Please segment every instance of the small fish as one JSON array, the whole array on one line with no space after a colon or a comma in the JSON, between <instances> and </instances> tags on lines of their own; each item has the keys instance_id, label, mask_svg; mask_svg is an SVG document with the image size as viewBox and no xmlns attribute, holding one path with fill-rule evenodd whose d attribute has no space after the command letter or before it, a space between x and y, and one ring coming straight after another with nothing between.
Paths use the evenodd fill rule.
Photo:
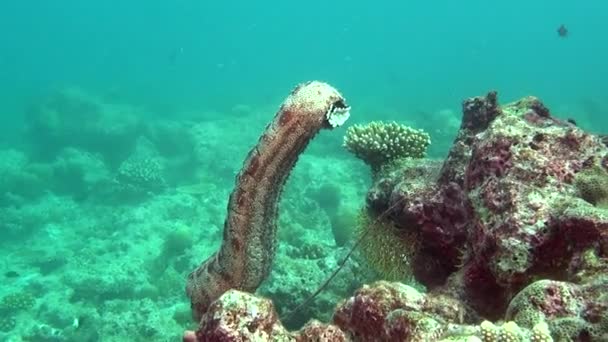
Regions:
<instances>
[{"instance_id":1,"label":"small fish","mask_svg":"<svg viewBox=\"0 0 608 342\"><path fill-rule=\"evenodd\" d=\"M561 24L557 30L558 35L562 38L566 38L568 35L568 30L564 24Z\"/></svg>"},{"instance_id":2,"label":"small fish","mask_svg":"<svg viewBox=\"0 0 608 342\"><path fill-rule=\"evenodd\" d=\"M16 271L8 271L4 274L6 278L16 278L20 276Z\"/></svg>"},{"instance_id":3,"label":"small fish","mask_svg":"<svg viewBox=\"0 0 608 342\"><path fill-rule=\"evenodd\" d=\"M575 120L571 118L568 118L566 121L571 124L575 126L577 126L577 124Z\"/></svg>"}]
</instances>

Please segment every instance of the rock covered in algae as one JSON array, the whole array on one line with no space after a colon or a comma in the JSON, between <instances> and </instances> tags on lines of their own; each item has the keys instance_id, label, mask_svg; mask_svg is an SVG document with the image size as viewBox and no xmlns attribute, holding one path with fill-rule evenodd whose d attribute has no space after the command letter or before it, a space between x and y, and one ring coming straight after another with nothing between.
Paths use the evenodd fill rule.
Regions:
<instances>
[{"instance_id":1,"label":"rock covered in algae","mask_svg":"<svg viewBox=\"0 0 608 342\"><path fill-rule=\"evenodd\" d=\"M197 341L216 341L220 342L239 341L326 341L348 341L347 334L334 325L322 323L314 320L308 323L301 329L295 332L289 332L281 323L271 301L267 299L245 292L234 290L229 290L213 303L207 312L202 318L196 335Z\"/></svg>"},{"instance_id":2,"label":"rock covered in algae","mask_svg":"<svg viewBox=\"0 0 608 342\"><path fill-rule=\"evenodd\" d=\"M364 342L387 341L443 342L458 341L510 342L515 341L549 342L553 341L547 325L544 321L540 321L530 328L519 326L514 320L495 324L486 320L477 324L463 324L463 320L467 319L462 304L440 295L422 293L412 287L396 282L379 281L361 288L350 298L338 305L332 323L326 324L315 320L311 321L298 331L288 332L281 324L270 301L248 293L232 290L221 296L211 307L208 313L203 316L199 329L196 333L198 341L323 341L328 342L359 341Z\"/></svg>"},{"instance_id":3,"label":"rock covered in algae","mask_svg":"<svg viewBox=\"0 0 608 342\"><path fill-rule=\"evenodd\" d=\"M230 341L251 340L274 341L288 341L292 338L289 333L281 324L270 300L265 299L243 292L235 290L230 290L213 303L207 312L203 317L198 331L197 336L200 341Z\"/></svg>"},{"instance_id":4,"label":"rock covered in algae","mask_svg":"<svg viewBox=\"0 0 608 342\"><path fill-rule=\"evenodd\" d=\"M501 107L494 92L487 96L469 99L463 102L463 120L460 131L435 181L422 187L418 178L408 178L411 168L378 177L368 196L368 206L380 212L392 206L391 215L396 225L420 233L421 256L413 265L418 280L431 288L450 287L481 315L493 319L502 318L511 298L524 287L539 278L574 279L573 266L583 253L591 248L599 251L600 259L605 260L608 249L608 212L594 201L585 200L580 193L589 193L590 182L600 198L603 193L604 175L608 166L608 150L599 137L588 133L568 122L552 117L547 107L532 96ZM593 173L592 183L588 172L599 169L604 171Z\"/></svg>"},{"instance_id":5,"label":"rock covered in algae","mask_svg":"<svg viewBox=\"0 0 608 342\"><path fill-rule=\"evenodd\" d=\"M438 310L447 311L442 307L449 303L433 300L409 286L399 283L392 283L382 281L362 288L351 298L343 302L336 310L332 324L325 324L313 320L297 331L290 333L281 325L271 301L243 292L231 290L220 297L203 317L199 329L196 334L199 341L242 341L246 340L271 341L383 341L391 340L408 341L435 341L443 335L446 325L458 319L460 307L451 307L451 314L439 315Z\"/></svg>"},{"instance_id":6,"label":"rock covered in algae","mask_svg":"<svg viewBox=\"0 0 608 342\"><path fill-rule=\"evenodd\" d=\"M463 123L449 154L442 165L428 161L397 163L377 173L367 197L368 210L377 215L390 208L387 218L396 227L414 232L419 239L412 265L416 279L428 286L429 292L424 294L406 285L382 281L363 287L337 307L332 324L313 322L297 332L287 333L269 305L258 306L271 313L253 319L244 317L260 311L242 310L229 314L239 321L259 322L236 334L249 334L264 325L267 336L303 341L316 340L335 341L562 341L608 341L608 212L603 206L604 176L608 169L608 149L601 138L585 132L568 122L554 118L538 98L528 97L502 107L498 105L496 93L487 96L468 99L463 104ZM208 314L202 326L216 326L220 313ZM226 307L213 305L221 311Z\"/></svg>"},{"instance_id":7,"label":"rock covered in algae","mask_svg":"<svg viewBox=\"0 0 608 342\"><path fill-rule=\"evenodd\" d=\"M517 294L508 307L506 314L506 319L511 319L523 326L533 326L538 322L548 322L547 328L558 341L581 340L602 341L608 337L608 305L606 289L608 285L608 277L597 277L594 281L580 285L568 282L548 280L540 280L529 285Z\"/></svg>"},{"instance_id":8,"label":"rock covered in algae","mask_svg":"<svg viewBox=\"0 0 608 342\"><path fill-rule=\"evenodd\" d=\"M360 341L388 341L392 340L407 341L432 341L440 337L447 322L446 318L433 314L431 310L427 310L426 306L429 302L424 294L409 286L399 283L381 281L371 285L367 285L356 292L354 296L343 302L336 311L333 320L335 324L348 333L353 340Z\"/></svg>"}]
</instances>

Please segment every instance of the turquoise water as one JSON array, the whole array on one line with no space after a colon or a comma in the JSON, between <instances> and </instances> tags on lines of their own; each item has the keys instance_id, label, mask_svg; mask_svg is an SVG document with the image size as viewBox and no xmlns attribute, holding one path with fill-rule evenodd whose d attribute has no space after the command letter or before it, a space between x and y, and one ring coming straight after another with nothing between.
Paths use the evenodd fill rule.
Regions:
<instances>
[{"instance_id":1,"label":"turquoise water","mask_svg":"<svg viewBox=\"0 0 608 342\"><path fill-rule=\"evenodd\" d=\"M375 120L395 120L428 131L433 141L428 155L443 157L459 124L461 100L496 89L503 104L528 95L539 96L558 118L574 118L580 126L598 133L608 133L606 17L608 3L601 1L500 1L368 2L360 1L252 2L154 1L4 1L0 6L0 250L0 273L4 278L0 298L20 298L24 304L2 309L0 340L21 340L171 340L193 326L184 289L186 275L219 245L228 195L244 157L285 96L298 82L319 79L338 87L353 108L350 124ZM279 252L275 271L260 293L274 298L281 310L289 310L325 278L345 250L337 244L336 227L349 227L363 204L369 182L369 169L342 149L343 128L320 135L301 159L289 181L281 207ZM327 295L290 324L295 327L311 317L326 318L336 300L372 278L354 275L355 265ZM293 299L288 295L307 278L307 282ZM561 38L556 30L563 23L570 32ZM132 176L132 168L152 174Z\"/></svg>"},{"instance_id":2,"label":"turquoise water","mask_svg":"<svg viewBox=\"0 0 608 342\"><path fill-rule=\"evenodd\" d=\"M376 4L353 1L337 1L330 5L318 0L293 5L283 2L261 4L242 1L226 2L175 1L134 2L111 1L99 2L4 2L0 16L2 99L13 109L18 110L29 97L46 93L49 87L73 83L101 92L111 92L162 110L199 105L222 107L231 102L262 103L280 99L286 87L306 79L324 79L340 87L355 105L377 100L379 106L405 112L420 108L456 107L463 98L496 88L505 100L532 94L541 97L555 108L574 109L572 115L584 115L584 102L606 106L605 83L608 52L602 43L608 31L605 23L606 3L597 0L581 3L562 1L468 1L464 3L445 0L430 3L389 1ZM568 39L560 39L555 31L561 23L571 29Z\"/></svg>"}]
</instances>

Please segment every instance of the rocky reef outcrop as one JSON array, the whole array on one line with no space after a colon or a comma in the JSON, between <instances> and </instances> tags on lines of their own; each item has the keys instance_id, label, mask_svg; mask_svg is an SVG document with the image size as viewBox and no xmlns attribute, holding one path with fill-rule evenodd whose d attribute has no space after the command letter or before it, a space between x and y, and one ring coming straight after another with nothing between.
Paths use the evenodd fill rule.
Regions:
<instances>
[{"instance_id":1,"label":"rocky reef outcrop","mask_svg":"<svg viewBox=\"0 0 608 342\"><path fill-rule=\"evenodd\" d=\"M312 322L297 332L286 332L269 303L248 294L231 291L219 299L203 318L197 336L200 341L228 341L247 340L250 335L270 340L317 341L433 341L437 340L502 341L600 341L608 339L608 204L608 150L601 137L586 132L568 121L555 118L539 99L530 96L503 106L499 105L496 93L464 100L460 130L444 163L425 161L397 163L378 172L367 196L367 209L372 217L382 215L400 229L414 234L417 238L411 264L415 278L429 289L425 295L400 283L380 282L363 287L337 307L331 323Z\"/></svg>"}]
</instances>

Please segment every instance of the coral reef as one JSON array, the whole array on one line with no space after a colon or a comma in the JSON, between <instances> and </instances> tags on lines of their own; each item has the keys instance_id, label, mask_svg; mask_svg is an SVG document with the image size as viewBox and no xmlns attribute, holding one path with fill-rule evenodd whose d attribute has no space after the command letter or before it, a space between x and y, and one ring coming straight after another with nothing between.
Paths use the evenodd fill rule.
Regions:
<instances>
[{"instance_id":1,"label":"coral reef","mask_svg":"<svg viewBox=\"0 0 608 342\"><path fill-rule=\"evenodd\" d=\"M0 298L13 293L30 292L36 299L35 307L10 314L3 311L0 318L0 341L62 341L173 340L177 331L194 327L189 303L184 301L183 281L200 261L217 250L222 239L222 229L229 194L234 182L234 173L242 164L242 157L268 121L267 113L277 108L256 106L249 113L241 112L238 120L224 112L208 115L208 104L196 104L187 117L179 112L151 112L151 106L141 113L144 131L133 131L130 144L92 147L74 137L62 137L70 143L55 145L44 136L21 136L29 145L15 145L0 151L0 243L2 288ZM309 149L300 157L283 191L278 222L280 236L273 271L257 292L271 298L281 315L303 301L338 263L344 250L335 246L330 228L332 201L340 200L340 210L355 218L369 183L366 171L356 159L331 155L321 138L328 137L335 150L342 152L339 142L342 134L322 134L312 143L318 152ZM291 320L283 319L286 329L298 329L312 317L328 321L336 302L370 280L363 277L369 273L352 262L323 293ZM149 183L151 190L129 192L130 178L119 175L121 164L148 158L159 161L165 185ZM85 125L90 123L57 122L57 133L78 130L63 126ZM104 110L123 107L104 99L99 104ZM327 184L339 184L340 195L332 194ZM343 230L352 232L352 225L347 220L339 223ZM35 152L43 152L49 144L49 154L41 155ZM175 125L160 121L164 117Z\"/></svg>"},{"instance_id":2,"label":"coral reef","mask_svg":"<svg viewBox=\"0 0 608 342\"><path fill-rule=\"evenodd\" d=\"M31 293L25 292L15 293L6 296L2 298L2 301L0 301L0 311L6 311L13 312L33 307L35 303L35 299Z\"/></svg>"},{"instance_id":3,"label":"coral reef","mask_svg":"<svg viewBox=\"0 0 608 342\"><path fill-rule=\"evenodd\" d=\"M539 321L529 328L521 326L512 320L499 325L486 321L475 324L463 324L465 310L459 302L437 295L424 294L409 286L394 282L380 281L360 288L351 298L340 302L330 323L323 323L313 320L297 331L290 332L282 325L271 301L245 292L229 290L213 303L201 321L201 327L196 333L187 332L184 341L224 341L247 340L274 341L326 341L331 342L354 341L482 341L492 342L523 341L548 342L553 341L545 321Z\"/></svg>"},{"instance_id":4,"label":"coral reef","mask_svg":"<svg viewBox=\"0 0 608 342\"><path fill-rule=\"evenodd\" d=\"M320 136L299 159L282 196L278 238L251 243L248 256L257 257L258 246L269 251L276 246L275 266L256 292L270 301L241 291L229 291L213 303L200 322L192 322L189 304L183 301L183 279L203 255L212 255L222 240L222 226L234 169L238 168L249 144L266 123L264 111L241 105L233 111L241 120L215 112L172 113L167 121L133 107L109 102L73 88L54 93L27 113L25 144L0 150L0 217L3 286L0 295L0 340L17 341L172 340L177 332L200 324L199 339L282 339L293 341L435 340L440 341L608 341L608 279L607 136L594 136L575 126L574 121L557 119L538 99L529 97L501 107L496 92L464 101L461 126L446 161L422 159L390 144L398 141L376 132L375 139L386 143L387 152L378 157L371 181L359 160L329 153L341 148L334 134ZM269 181L257 177L277 166L259 156L279 157L284 150L262 148L251 153L241 177L249 197L275 202L277 193L255 192ZM445 111L416 126L433 135L432 157L447 144L445 127L455 127L454 112ZM348 263L342 264L358 223L370 233ZM261 202L244 202L237 189L232 201L240 205L230 217L259 212ZM291 113L286 115L276 117L287 136L307 126ZM429 290L423 293L417 285L373 281L378 273L391 280L413 277ZM342 271L315 298L307 299L333 270ZM253 223L268 222L277 207L266 207L265 217L249 217ZM366 205L364 220L355 222L362 205ZM230 227L246 227L233 220ZM260 146L271 142L264 136ZM359 140L374 147L368 138Z\"/></svg>"},{"instance_id":5,"label":"coral reef","mask_svg":"<svg viewBox=\"0 0 608 342\"><path fill-rule=\"evenodd\" d=\"M356 124L348 128L343 143L344 147L371 167L373 172L377 172L383 165L400 158L421 158L425 156L427 147L430 145L430 137L426 132L419 130L394 122L372 122L365 125Z\"/></svg>"},{"instance_id":6,"label":"coral reef","mask_svg":"<svg viewBox=\"0 0 608 342\"><path fill-rule=\"evenodd\" d=\"M598 138L550 116L546 107L536 98L527 98L503 107L497 106L495 93L491 93L486 97L467 100L463 105L464 116L461 130L436 182L420 188L407 172L396 175L396 180L379 179L371 189L370 207L383 210L399 202L390 215L398 225L421 232L422 255L414 263L416 278L432 289L445 284L446 289L464 285L466 302L483 316L494 319L502 317L512 296L533 280L542 277L568 279L567 266L586 248L603 248L606 223L603 212L581 201L573 181L577 172L601 165L607 151ZM386 184L395 184L391 189Z\"/></svg>"},{"instance_id":7,"label":"coral reef","mask_svg":"<svg viewBox=\"0 0 608 342\"><path fill-rule=\"evenodd\" d=\"M78 88L64 88L56 91L43 101L31 107L26 116L27 133L38 142L37 146L33 146L42 157L51 158L63 148L77 146L93 153L100 153L111 165L125 158L135 143L139 133L143 131L142 114L140 109L118 104L111 104Z\"/></svg>"},{"instance_id":8,"label":"coral reef","mask_svg":"<svg viewBox=\"0 0 608 342\"><path fill-rule=\"evenodd\" d=\"M143 193L157 191L165 187L165 181L163 175L163 168L162 164L157 158L151 157L132 156L123 162L118 169L116 178L123 188L128 189L127 191L135 193Z\"/></svg>"},{"instance_id":9,"label":"coral reef","mask_svg":"<svg viewBox=\"0 0 608 342\"><path fill-rule=\"evenodd\" d=\"M36 199L44 193L43 186L44 182L38 170L25 153L21 151L13 149L7 150L0 150L0 204L6 205L17 202L21 202L27 199Z\"/></svg>"},{"instance_id":10,"label":"coral reef","mask_svg":"<svg viewBox=\"0 0 608 342\"><path fill-rule=\"evenodd\" d=\"M52 189L54 193L61 194L70 195L77 199L84 199L95 193L99 186L108 182L110 178L110 172L107 167L102 158L97 154L90 153L84 150L69 147L59 151L57 156L50 169L47 173L52 174L46 177L47 179L52 177L53 181L47 186Z\"/></svg>"},{"instance_id":11,"label":"coral reef","mask_svg":"<svg viewBox=\"0 0 608 342\"><path fill-rule=\"evenodd\" d=\"M1 318L0 319L0 331L8 332L15 328L16 324L16 322L15 318L11 317L3 317Z\"/></svg>"},{"instance_id":12,"label":"coral reef","mask_svg":"<svg viewBox=\"0 0 608 342\"><path fill-rule=\"evenodd\" d=\"M187 293L190 298L195 319L199 320L212 302L229 289L238 289L253 292L270 273L276 249L276 221L279 196L288 176L301 153L322 128L330 129L341 125L349 117L349 108L341 94L329 85L319 82L309 82L300 85L288 96L254 148L250 152L237 178L235 188L230 197L222 245L219 251L208 258L194 271L188 276Z\"/></svg>"},{"instance_id":13,"label":"coral reef","mask_svg":"<svg viewBox=\"0 0 608 342\"><path fill-rule=\"evenodd\" d=\"M377 174L367 196L367 207L371 215L382 216L395 227L415 237L416 252L411 261L414 277L428 288L426 295L400 283L378 282L360 289L336 309L331 325L317 325L322 333L333 332L328 341L375 341L398 340L425 341L515 341L519 340L542 341L600 341L608 339L608 211L603 207L605 178L608 165L608 149L600 137L587 133L569 122L554 118L547 107L535 97L528 97L504 106L498 105L497 94L493 92L486 96L468 99L463 102L463 118L460 129L448 156L442 164L431 161L390 165ZM261 307L265 314L252 309L234 316L233 326L249 321L252 310L259 317L267 317L265 331L282 328L270 306ZM218 320L206 315L200 323L204 327ZM298 331L289 335L281 330L282 338L298 340ZM205 341L207 335L199 331L199 341ZM235 327L229 331L243 337ZM316 331L309 326L300 331Z\"/></svg>"},{"instance_id":14,"label":"coral reef","mask_svg":"<svg viewBox=\"0 0 608 342\"><path fill-rule=\"evenodd\" d=\"M372 269L376 270L383 279L408 282L412 282L412 257L417 254L419 247L418 243L419 239L417 232L399 229L392 221L384 219L379 219L370 215L366 210L362 210L359 217L358 234L362 241L359 248L363 256Z\"/></svg>"},{"instance_id":15,"label":"coral reef","mask_svg":"<svg viewBox=\"0 0 608 342\"><path fill-rule=\"evenodd\" d=\"M608 335L607 297L605 290L608 284L605 279L579 285L569 282L546 280L537 281L529 285L517 294L510 303L506 313L506 318L514 321L523 326L533 326L538 322L548 322L547 328L557 341L570 340L604 340Z\"/></svg>"},{"instance_id":16,"label":"coral reef","mask_svg":"<svg viewBox=\"0 0 608 342\"><path fill-rule=\"evenodd\" d=\"M491 322L487 321L483 321L479 326L481 338L483 342L503 342L520 341L543 342L552 342L553 340L548 327L546 323L541 321L540 323L535 324L531 330L520 328L515 322L511 321L505 323L500 326L497 326Z\"/></svg>"},{"instance_id":17,"label":"coral reef","mask_svg":"<svg viewBox=\"0 0 608 342\"><path fill-rule=\"evenodd\" d=\"M22 292L14 293L4 296L0 302L0 331L4 331L7 332L13 330L17 324L18 315L23 311L33 308L36 303L36 300L32 293L23 290Z\"/></svg>"},{"instance_id":18,"label":"coral reef","mask_svg":"<svg viewBox=\"0 0 608 342\"><path fill-rule=\"evenodd\" d=\"M574 184L579 191L582 198L595 206L608 209L608 172L602 167L597 166L582 171L576 174Z\"/></svg>"}]
</instances>

